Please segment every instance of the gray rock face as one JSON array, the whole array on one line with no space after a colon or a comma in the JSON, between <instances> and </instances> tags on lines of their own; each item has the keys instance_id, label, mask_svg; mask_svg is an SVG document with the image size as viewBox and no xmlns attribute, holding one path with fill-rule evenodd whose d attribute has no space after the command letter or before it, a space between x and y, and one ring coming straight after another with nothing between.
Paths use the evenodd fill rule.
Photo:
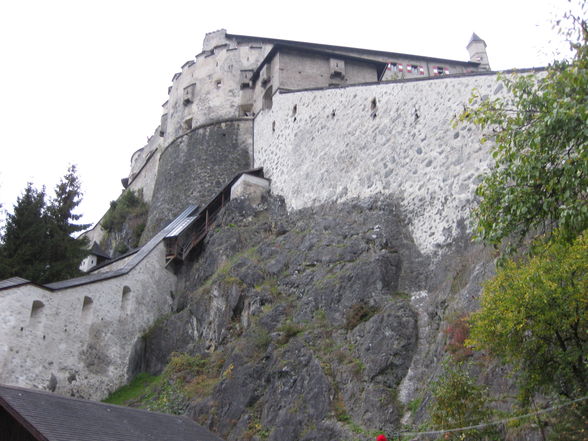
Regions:
<instances>
[{"instance_id":1,"label":"gray rock face","mask_svg":"<svg viewBox=\"0 0 588 441\"><path fill-rule=\"evenodd\" d=\"M373 199L309 208L287 214L282 200L270 196L260 207L253 207L244 200L233 200L219 215L215 231L210 234L200 257L180 269L181 292L175 300L177 311L148 334L142 358L153 373L162 368L173 350L214 357L222 361L218 381L210 393L191 398L188 414L228 440L254 439L283 440L353 439L379 429L388 433L399 429L401 417L408 415L405 403L420 393L415 384L426 384L435 374L435 366L444 349L445 338L442 332L442 318L449 302L459 308L471 308L482 276L471 264L456 260L452 254L471 248L467 240L447 252L447 260L430 261L418 251L394 201ZM422 292L436 292L435 300L415 301Z\"/></svg>"}]
</instances>

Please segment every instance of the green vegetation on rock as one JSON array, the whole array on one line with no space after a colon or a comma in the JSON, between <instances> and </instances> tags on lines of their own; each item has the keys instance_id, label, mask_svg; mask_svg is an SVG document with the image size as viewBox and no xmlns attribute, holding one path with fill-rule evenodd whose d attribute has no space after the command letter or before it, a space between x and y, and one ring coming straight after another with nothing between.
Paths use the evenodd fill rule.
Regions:
<instances>
[{"instance_id":1,"label":"green vegetation on rock","mask_svg":"<svg viewBox=\"0 0 588 441\"><path fill-rule=\"evenodd\" d=\"M462 428L490 421L493 414L488 405L488 392L485 387L477 385L475 381L469 374L466 363L446 361L443 365L443 373L432 385L432 391L433 401L429 408L430 416L433 427L443 429ZM448 440L482 440L497 439L498 434L493 426L481 429L471 429L466 431L448 432L439 439Z\"/></svg>"},{"instance_id":2,"label":"green vegetation on rock","mask_svg":"<svg viewBox=\"0 0 588 441\"><path fill-rule=\"evenodd\" d=\"M111 201L110 207L104 216L101 222L101 226L107 233L101 244L106 249L111 249L115 255L123 254L129 250L138 246L142 234L145 228L149 208L143 197L142 190L135 192L130 189L126 189L116 201Z\"/></svg>"},{"instance_id":3,"label":"green vegetation on rock","mask_svg":"<svg viewBox=\"0 0 588 441\"><path fill-rule=\"evenodd\" d=\"M115 201L111 201L109 209L102 220L101 226L108 232L118 231L122 228L124 223L130 218L135 217L141 217L147 214L148 206L143 200L142 191L136 193L132 190L127 190Z\"/></svg>"},{"instance_id":4,"label":"green vegetation on rock","mask_svg":"<svg viewBox=\"0 0 588 441\"><path fill-rule=\"evenodd\" d=\"M520 372L522 384L531 392L542 391L554 392L568 396L585 396L588 391L588 230L579 236L571 245L562 240L552 240L536 250L536 256L517 262L509 261L498 272L497 276L485 284L480 310L472 315L470 344L477 348L486 349L514 367Z\"/></svg>"},{"instance_id":5,"label":"green vegetation on rock","mask_svg":"<svg viewBox=\"0 0 588 441\"><path fill-rule=\"evenodd\" d=\"M495 278L484 284L480 310L469 318L470 336L466 343L479 350L484 350L502 362L514 368L523 404L529 405L538 392L554 398L574 399L588 395L588 77L588 25L586 19L586 1L580 1L581 16L566 14L572 25L562 32L572 40L574 55L572 61L554 62L542 76L518 75L500 77L509 94L507 98L480 101L461 115L461 119L473 122L489 132L487 136L495 142L492 153L497 162L476 190L481 202L474 213L478 238L505 251ZM577 406L565 407L556 414L545 416L556 424L548 435L554 439L581 439L587 429L585 416L579 417L586 407L583 403Z\"/></svg>"},{"instance_id":6,"label":"green vegetation on rock","mask_svg":"<svg viewBox=\"0 0 588 441\"><path fill-rule=\"evenodd\" d=\"M136 402L146 398L151 391L150 385L151 386L161 379L160 377L151 375L147 373L138 373L129 384L120 388L111 394L103 402L118 405L131 405Z\"/></svg>"}]
</instances>

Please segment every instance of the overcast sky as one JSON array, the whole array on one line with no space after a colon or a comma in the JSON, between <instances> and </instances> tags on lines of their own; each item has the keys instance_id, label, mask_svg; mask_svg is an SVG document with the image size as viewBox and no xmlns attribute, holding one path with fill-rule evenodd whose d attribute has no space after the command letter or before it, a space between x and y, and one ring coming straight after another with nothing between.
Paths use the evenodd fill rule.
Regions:
<instances>
[{"instance_id":1,"label":"overcast sky","mask_svg":"<svg viewBox=\"0 0 588 441\"><path fill-rule=\"evenodd\" d=\"M329 1L252 1L48 0L3 1L0 7L0 46L2 66L0 70L0 203L10 211L29 180L39 187L46 185L49 194L70 164L77 164L83 187L84 200L79 210L87 223L96 222L122 190L120 179L128 175L131 154L143 146L158 124L172 76L182 64L200 52L205 33L222 28L231 33L376 49L468 61L466 46L473 31L486 41L491 67L495 70L544 66L554 59L554 50L565 47L552 29L551 22L567 8L567 0L517 0L373 1L365 2Z\"/></svg>"}]
</instances>

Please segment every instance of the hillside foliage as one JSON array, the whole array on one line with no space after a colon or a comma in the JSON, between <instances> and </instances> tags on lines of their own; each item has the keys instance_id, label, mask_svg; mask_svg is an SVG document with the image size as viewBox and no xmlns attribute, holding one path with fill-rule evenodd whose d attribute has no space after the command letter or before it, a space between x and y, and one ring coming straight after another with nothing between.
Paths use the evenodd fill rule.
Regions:
<instances>
[{"instance_id":1,"label":"hillside foliage","mask_svg":"<svg viewBox=\"0 0 588 441\"><path fill-rule=\"evenodd\" d=\"M526 389L533 391L554 392L569 397L588 395L588 294L588 231L584 231L571 245L562 240L552 240L537 250L534 256L518 262L508 261L495 278L486 283L480 310L471 317L473 325L470 335L470 344L487 349L492 353L517 368Z\"/></svg>"},{"instance_id":2,"label":"hillside foliage","mask_svg":"<svg viewBox=\"0 0 588 441\"><path fill-rule=\"evenodd\" d=\"M556 227L568 239L575 237L588 226L588 49L587 45L588 31L586 21L579 17L571 17L577 39L572 45L576 56L570 61L554 62L543 75L501 75L499 79L508 91L507 98L481 100L475 94L472 98L478 105L466 110L460 118L474 123L486 131L485 138L493 141L492 154L495 160L494 167L476 190L481 202L475 212L476 233L484 242L495 245L507 244L509 251L513 251L525 237L548 233Z\"/></svg>"},{"instance_id":3,"label":"hillside foliage","mask_svg":"<svg viewBox=\"0 0 588 441\"><path fill-rule=\"evenodd\" d=\"M476 349L483 350L513 368L520 385L522 402L529 403L537 392L565 400L583 398L588 394L588 28L586 20L586 1L581 4L582 16L567 14L572 27L561 32L571 38L574 56L570 61L556 62L540 75L516 75L500 77L508 92L508 98L481 100L474 96L475 107L465 110L460 119L475 123L486 131L485 137L493 141L492 154L496 162L478 188L479 205L474 212L477 238L499 248L503 254L496 276L484 285L480 309L470 317L470 337L467 343ZM554 439L582 439L588 429L586 420L575 407L564 407L557 415L550 436Z\"/></svg>"}]
</instances>

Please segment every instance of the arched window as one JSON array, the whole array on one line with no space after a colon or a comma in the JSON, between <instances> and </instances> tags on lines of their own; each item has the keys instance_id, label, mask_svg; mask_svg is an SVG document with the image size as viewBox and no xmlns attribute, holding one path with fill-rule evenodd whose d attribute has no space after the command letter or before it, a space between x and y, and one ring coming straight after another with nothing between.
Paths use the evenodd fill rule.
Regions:
<instances>
[{"instance_id":1,"label":"arched window","mask_svg":"<svg viewBox=\"0 0 588 441\"><path fill-rule=\"evenodd\" d=\"M41 327L44 320L45 313L44 312L45 304L39 300L35 300L32 304L31 309L29 323L30 328L34 330L38 329Z\"/></svg>"},{"instance_id":2,"label":"arched window","mask_svg":"<svg viewBox=\"0 0 588 441\"><path fill-rule=\"evenodd\" d=\"M87 296L84 296L82 308L82 321L86 323L90 321L91 321L92 316L93 302L92 298Z\"/></svg>"},{"instance_id":3,"label":"arched window","mask_svg":"<svg viewBox=\"0 0 588 441\"><path fill-rule=\"evenodd\" d=\"M130 287L125 285L123 288L122 294L121 305L121 311L123 314L127 314L130 312L131 304L131 291Z\"/></svg>"}]
</instances>

